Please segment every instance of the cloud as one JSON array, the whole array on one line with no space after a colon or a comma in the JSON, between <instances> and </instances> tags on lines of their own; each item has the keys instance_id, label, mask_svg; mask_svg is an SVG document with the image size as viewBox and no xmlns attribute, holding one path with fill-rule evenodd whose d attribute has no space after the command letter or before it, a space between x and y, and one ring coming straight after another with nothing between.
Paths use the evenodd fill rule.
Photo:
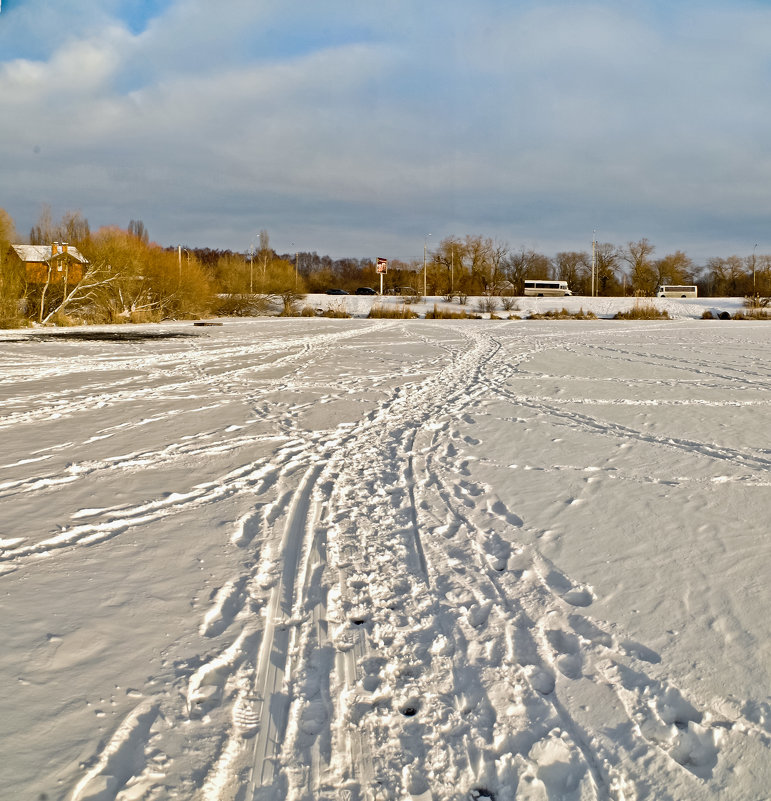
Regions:
<instances>
[{"instance_id":1,"label":"cloud","mask_svg":"<svg viewBox=\"0 0 771 801\"><path fill-rule=\"evenodd\" d=\"M367 255L379 243L404 259L422 247L423 235L482 233L512 242L537 241L547 250L584 247L596 227L620 243L645 236L667 249L684 248L697 257L739 247L771 211L765 188L771 176L765 103L771 13L760 5L679 5L587 3L446 3L322 4L228 2L214 11L200 0L155 5L141 20L121 13L128 4L64 1L40 29L47 46L29 34L29 14L41 8L32 0L29 11L10 17L12 32L0 33L0 47L13 35L28 43L29 53L0 58L0 159L5 166L2 204L25 230L45 200L60 211L80 207L95 225L142 218L155 238L168 243L239 247L258 229L267 227L277 248L285 238L299 247L342 255ZM88 27L55 36L55 29L78 13L89 19Z\"/></svg>"}]
</instances>

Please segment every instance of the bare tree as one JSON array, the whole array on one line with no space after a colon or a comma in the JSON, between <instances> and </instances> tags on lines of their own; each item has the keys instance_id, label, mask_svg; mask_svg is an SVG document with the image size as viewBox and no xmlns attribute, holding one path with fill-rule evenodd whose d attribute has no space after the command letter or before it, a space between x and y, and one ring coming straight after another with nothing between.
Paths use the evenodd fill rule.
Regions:
<instances>
[{"instance_id":1,"label":"bare tree","mask_svg":"<svg viewBox=\"0 0 771 801\"><path fill-rule=\"evenodd\" d=\"M678 250L671 254L666 255L661 259L656 261L654 266L657 272L657 285L660 286L668 284L681 284L693 282L693 276L694 266L692 260L682 251Z\"/></svg>"},{"instance_id":2,"label":"bare tree","mask_svg":"<svg viewBox=\"0 0 771 801\"><path fill-rule=\"evenodd\" d=\"M30 229L30 244L36 245L47 244L59 239L58 230L54 224L52 218L50 206L47 204L42 204L37 224Z\"/></svg>"},{"instance_id":3,"label":"bare tree","mask_svg":"<svg viewBox=\"0 0 771 801\"><path fill-rule=\"evenodd\" d=\"M504 263L503 269L506 277L512 286L514 292L518 295L524 294L524 283L526 279L549 278L551 269L551 263L548 257L533 250L526 250L522 248L519 252L509 254Z\"/></svg>"},{"instance_id":4,"label":"bare tree","mask_svg":"<svg viewBox=\"0 0 771 801\"><path fill-rule=\"evenodd\" d=\"M107 286L116 281L119 276L112 274L107 265L103 264L88 265L81 279L70 289L66 287L59 301L52 306L44 317L45 307L45 297L51 281L53 262L49 262L47 279L41 293L39 309L39 322L45 325L56 315L62 313L77 301L82 302L96 297L99 289Z\"/></svg>"},{"instance_id":5,"label":"bare tree","mask_svg":"<svg viewBox=\"0 0 771 801\"><path fill-rule=\"evenodd\" d=\"M707 270L709 271L714 294L718 296L734 296L742 294L747 283L744 262L739 256L734 255L727 258L713 257L707 261Z\"/></svg>"},{"instance_id":6,"label":"bare tree","mask_svg":"<svg viewBox=\"0 0 771 801\"><path fill-rule=\"evenodd\" d=\"M636 242L628 242L626 250L622 252L622 258L630 265L631 271L630 275L632 287L636 293L652 296L658 284L658 274L650 258L655 248L645 237Z\"/></svg>"},{"instance_id":7,"label":"bare tree","mask_svg":"<svg viewBox=\"0 0 771 801\"><path fill-rule=\"evenodd\" d=\"M556 254L554 263L558 279L566 281L575 294L589 294L590 286L591 258L586 252L568 251Z\"/></svg>"},{"instance_id":8,"label":"bare tree","mask_svg":"<svg viewBox=\"0 0 771 801\"><path fill-rule=\"evenodd\" d=\"M620 251L611 243L598 243L595 247L595 266L597 281L596 291L598 295L609 296L619 294L619 286L616 274L619 270L620 258Z\"/></svg>"},{"instance_id":9,"label":"bare tree","mask_svg":"<svg viewBox=\"0 0 771 801\"><path fill-rule=\"evenodd\" d=\"M128 228L128 233L136 238L141 242L146 245L149 243L149 234L142 220L137 220L131 219Z\"/></svg>"}]
</instances>

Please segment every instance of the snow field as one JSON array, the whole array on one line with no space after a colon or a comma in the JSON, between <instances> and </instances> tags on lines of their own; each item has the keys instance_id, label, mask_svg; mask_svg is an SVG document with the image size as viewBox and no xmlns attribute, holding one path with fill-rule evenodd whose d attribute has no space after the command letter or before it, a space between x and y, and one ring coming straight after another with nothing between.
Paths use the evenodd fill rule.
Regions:
<instances>
[{"instance_id":1,"label":"snow field","mask_svg":"<svg viewBox=\"0 0 771 801\"><path fill-rule=\"evenodd\" d=\"M768 787L770 734L768 605L769 364L763 323L495 323L480 321L261 320L232 323L194 336L181 324L162 327L175 338L133 342L10 341L0 347L2 417L0 595L1 681L16 690L0 733L5 759L0 782L18 797L43 792L53 799L444 799L757 799Z\"/></svg>"}]
</instances>

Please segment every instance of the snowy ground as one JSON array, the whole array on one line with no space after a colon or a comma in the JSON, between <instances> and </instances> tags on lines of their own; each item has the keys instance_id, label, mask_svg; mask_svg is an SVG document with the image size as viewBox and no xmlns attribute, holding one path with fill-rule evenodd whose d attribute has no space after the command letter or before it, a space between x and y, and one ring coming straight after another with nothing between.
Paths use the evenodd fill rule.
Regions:
<instances>
[{"instance_id":1,"label":"snowy ground","mask_svg":"<svg viewBox=\"0 0 771 801\"><path fill-rule=\"evenodd\" d=\"M420 799L521 799L527 801L765 799L771 786L771 541L768 536L771 474L771 329L765 322L699 321L703 307L737 311L741 301L667 301L676 321L641 322L258 319L197 328L189 323L73 330L0 332L0 755L1 799L241 799Z\"/></svg>"}]
</instances>

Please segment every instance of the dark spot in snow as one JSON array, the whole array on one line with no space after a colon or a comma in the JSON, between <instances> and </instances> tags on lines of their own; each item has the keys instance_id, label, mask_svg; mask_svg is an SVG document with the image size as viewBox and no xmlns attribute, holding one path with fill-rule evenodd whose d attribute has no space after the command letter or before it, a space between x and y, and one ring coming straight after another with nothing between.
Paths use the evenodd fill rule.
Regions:
<instances>
[{"instance_id":1,"label":"dark spot in snow","mask_svg":"<svg viewBox=\"0 0 771 801\"><path fill-rule=\"evenodd\" d=\"M416 706L412 705L406 705L400 709L401 714L407 717L411 717L416 715L418 710Z\"/></svg>"},{"instance_id":2,"label":"dark spot in snow","mask_svg":"<svg viewBox=\"0 0 771 801\"><path fill-rule=\"evenodd\" d=\"M63 332L57 331L33 333L28 335L24 338L28 341L46 341L63 340L86 341L126 342L155 341L159 340L185 338L196 338L201 336L197 333L190 333L171 331L133 331L129 330L111 331L93 331L86 329L71 330Z\"/></svg>"},{"instance_id":3,"label":"dark spot in snow","mask_svg":"<svg viewBox=\"0 0 771 801\"><path fill-rule=\"evenodd\" d=\"M469 793L469 798L473 801L495 801L496 798L493 792L484 788L472 788Z\"/></svg>"}]
</instances>

